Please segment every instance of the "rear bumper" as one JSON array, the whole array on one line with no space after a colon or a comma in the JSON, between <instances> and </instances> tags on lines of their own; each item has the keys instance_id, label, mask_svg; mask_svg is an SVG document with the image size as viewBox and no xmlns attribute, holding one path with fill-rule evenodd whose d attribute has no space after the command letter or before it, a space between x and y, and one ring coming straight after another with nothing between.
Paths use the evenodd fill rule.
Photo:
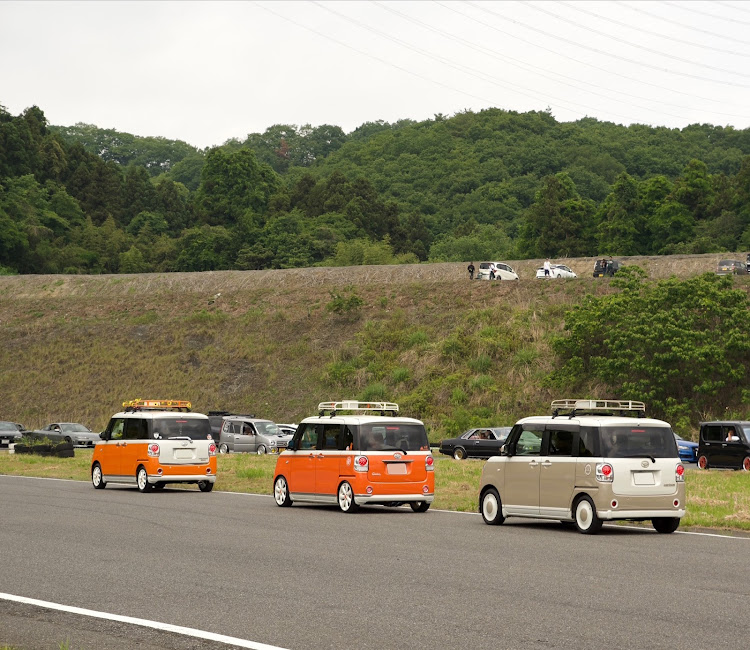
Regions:
<instances>
[{"instance_id":1,"label":"rear bumper","mask_svg":"<svg viewBox=\"0 0 750 650\"><path fill-rule=\"evenodd\" d=\"M186 475L178 474L173 474L169 475L154 476L150 475L148 477L148 483L153 484L167 482L192 482L205 481L211 483L215 483L216 479L216 475L208 475L190 474Z\"/></svg>"},{"instance_id":2,"label":"rear bumper","mask_svg":"<svg viewBox=\"0 0 750 650\"><path fill-rule=\"evenodd\" d=\"M354 500L357 505L364 505L370 503L385 503L397 501L400 502L423 502L432 503L434 500L434 494L422 494L418 495L411 493L412 494L372 495L354 495Z\"/></svg>"},{"instance_id":3,"label":"rear bumper","mask_svg":"<svg viewBox=\"0 0 750 650\"><path fill-rule=\"evenodd\" d=\"M685 516L686 510L682 508L670 510L666 509L650 510L627 510L618 508L609 510L598 510L597 514L600 519L607 520L632 519L638 519L671 518L676 517L681 518Z\"/></svg>"}]
</instances>

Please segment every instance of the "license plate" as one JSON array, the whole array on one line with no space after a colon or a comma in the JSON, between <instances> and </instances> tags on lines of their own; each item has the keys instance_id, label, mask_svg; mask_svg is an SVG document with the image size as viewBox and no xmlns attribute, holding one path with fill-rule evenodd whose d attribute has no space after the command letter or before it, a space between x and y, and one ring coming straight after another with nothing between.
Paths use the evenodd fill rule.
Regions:
<instances>
[{"instance_id":1,"label":"license plate","mask_svg":"<svg viewBox=\"0 0 750 650\"><path fill-rule=\"evenodd\" d=\"M9 439L2 439L0 442L2 444L9 444Z\"/></svg>"},{"instance_id":2,"label":"license plate","mask_svg":"<svg viewBox=\"0 0 750 650\"><path fill-rule=\"evenodd\" d=\"M655 485L655 482L653 472L649 471L644 472L633 472L633 479L634 485Z\"/></svg>"},{"instance_id":3,"label":"license plate","mask_svg":"<svg viewBox=\"0 0 750 650\"><path fill-rule=\"evenodd\" d=\"M191 449L174 449L174 459L192 459L194 456L194 451Z\"/></svg>"},{"instance_id":4,"label":"license plate","mask_svg":"<svg viewBox=\"0 0 750 650\"><path fill-rule=\"evenodd\" d=\"M386 467L386 473L392 475L403 475L407 474L406 464L402 463L388 463Z\"/></svg>"}]
</instances>

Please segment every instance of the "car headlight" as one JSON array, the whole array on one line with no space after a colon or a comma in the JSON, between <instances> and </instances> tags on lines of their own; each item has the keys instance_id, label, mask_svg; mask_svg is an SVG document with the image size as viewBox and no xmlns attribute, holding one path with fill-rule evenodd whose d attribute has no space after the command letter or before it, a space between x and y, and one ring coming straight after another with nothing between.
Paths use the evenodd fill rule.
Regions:
<instances>
[{"instance_id":1,"label":"car headlight","mask_svg":"<svg viewBox=\"0 0 750 650\"><path fill-rule=\"evenodd\" d=\"M269 446L272 447L276 447L277 445L276 441L270 441Z\"/></svg>"},{"instance_id":2,"label":"car headlight","mask_svg":"<svg viewBox=\"0 0 750 650\"><path fill-rule=\"evenodd\" d=\"M684 451L688 451L686 450L690 449L686 446L682 445L678 445L678 450Z\"/></svg>"}]
</instances>

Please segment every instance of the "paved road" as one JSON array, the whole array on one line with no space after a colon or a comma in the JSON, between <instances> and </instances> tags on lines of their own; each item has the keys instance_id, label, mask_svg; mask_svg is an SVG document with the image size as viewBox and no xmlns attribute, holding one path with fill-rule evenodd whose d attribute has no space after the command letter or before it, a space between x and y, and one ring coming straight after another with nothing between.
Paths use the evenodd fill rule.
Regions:
<instances>
[{"instance_id":1,"label":"paved road","mask_svg":"<svg viewBox=\"0 0 750 650\"><path fill-rule=\"evenodd\" d=\"M555 523L511 520L501 527L486 527L478 515L430 511L423 514L374 507L349 516L320 506L279 509L269 497L168 489L159 493L140 494L136 489L111 487L99 492L86 483L0 476L0 546L7 561L0 570L0 592L108 613L157 621L290 649L449 648L453 649L648 648L737 648L746 645L746 615L750 601L750 539L678 534L660 536L649 529L606 527L601 535L586 538ZM61 641L69 640L71 649L228 648L224 644L184 638L175 634L0 600L0 641L21 648L58 649Z\"/></svg>"}]
</instances>

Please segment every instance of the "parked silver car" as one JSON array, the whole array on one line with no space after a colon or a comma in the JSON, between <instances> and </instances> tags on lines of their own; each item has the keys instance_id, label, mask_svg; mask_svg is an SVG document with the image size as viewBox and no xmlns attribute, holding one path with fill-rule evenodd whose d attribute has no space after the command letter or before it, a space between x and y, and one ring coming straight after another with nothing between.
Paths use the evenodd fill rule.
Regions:
<instances>
[{"instance_id":1,"label":"parked silver car","mask_svg":"<svg viewBox=\"0 0 750 650\"><path fill-rule=\"evenodd\" d=\"M287 448L292 435L283 433L275 423L269 420L253 418L246 416L236 415L224 417L218 444L220 453L239 452L256 453L260 455L268 453L279 453Z\"/></svg>"},{"instance_id":2,"label":"parked silver car","mask_svg":"<svg viewBox=\"0 0 750 650\"><path fill-rule=\"evenodd\" d=\"M22 429L20 429L16 423L7 421L0 421L0 447L6 447L17 442L22 438L24 434Z\"/></svg>"},{"instance_id":3,"label":"parked silver car","mask_svg":"<svg viewBox=\"0 0 750 650\"><path fill-rule=\"evenodd\" d=\"M92 432L89 428L82 424L65 422L52 423L43 428L32 431L30 435L36 438L47 438L54 442L71 442L74 446L81 447L89 447L93 448L101 439L99 433Z\"/></svg>"}]
</instances>

